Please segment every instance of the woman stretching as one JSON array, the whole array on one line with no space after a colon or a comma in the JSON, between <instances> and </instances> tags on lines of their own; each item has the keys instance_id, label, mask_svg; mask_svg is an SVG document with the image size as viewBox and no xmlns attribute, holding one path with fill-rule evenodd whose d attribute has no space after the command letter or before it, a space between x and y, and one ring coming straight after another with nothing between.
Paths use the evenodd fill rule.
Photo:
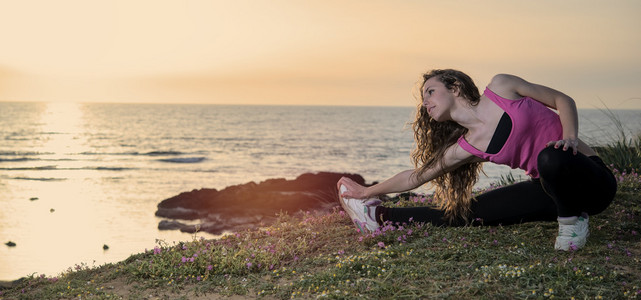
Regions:
<instances>
[{"instance_id":1,"label":"woman stretching","mask_svg":"<svg viewBox=\"0 0 641 300\"><path fill-rule=\"evenodd\" d=\"M559 230L554 249L567 251L583 247L589 234L588 215L600 214L612 201L617 188L614 176L592 149L578 138L578 115L573 99L554 89L528 82L516 76L501 74L494 76L482 95L470 77L460 71L448 69L431 71L423 75L421 90L421 102L418 107L416 119L412 124L417 147L411 155L416 168L404 171L376 185L365 187L347 178L340 179L338 184L341 205L360 230L374 231L386 221L397 222L424 222L439 225L462 226L479 219L484 225L513 224L535 221L559 221ZM503 187L472 197L471 193L481 168L481 162L489 161L525 170L530 180ZM439 208L426 207L390 208L379 206L377 195L405 192L418 187L430 181L437 187L434 195Z\"/></svg>"}]
</instances>

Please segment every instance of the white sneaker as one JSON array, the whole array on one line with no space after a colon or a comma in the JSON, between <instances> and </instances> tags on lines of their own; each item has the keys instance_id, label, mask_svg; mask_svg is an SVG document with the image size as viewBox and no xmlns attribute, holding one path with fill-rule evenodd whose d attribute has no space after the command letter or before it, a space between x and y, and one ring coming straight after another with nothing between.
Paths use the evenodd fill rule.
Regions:
<instances>
[{"instance_id":1,"label":"white sneaker","mask_svg":"<svg viewBox=\"0 0 641 300\"><path fill-rule=\"evenodd\" d=\"M588 218L587 214L582 214L580 217L558 218L559 226L559 232L555 244L555 249L564 251L577 250L583 247L586 243L589 233Z\"/></svg>"},{"instance_id":2,"label":"white sneaker","mask_svg":"<svg viewBox=\"0 0 641 300\"><path fill-rule=\"evenodd\" d=\"M340 194L347 190L342 184L340 188L339 200L342 207L352 220L361 232L367 232L365 231L373 232L380 227L375 217L375 212L376 206L380 205L382 201L375 198L365 200L348 198L343 198Z\"/></svg>"}]
</instances>

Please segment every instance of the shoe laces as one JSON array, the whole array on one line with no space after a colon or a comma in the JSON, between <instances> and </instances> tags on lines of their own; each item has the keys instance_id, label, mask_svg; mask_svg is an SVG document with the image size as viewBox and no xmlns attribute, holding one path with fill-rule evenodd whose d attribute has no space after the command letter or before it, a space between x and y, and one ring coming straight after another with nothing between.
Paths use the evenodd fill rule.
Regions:
<instances>
[{"instance_id":1,"label":"shoe laces","mask_svg":"<svg viewBox=\"0 0 641 300\"><path fill-rule=\"evenodd\" d=\"M571 236L576 236L576 232L577 224L572 224L568 225L564 224L559 224L559 236L568 236L573 237Z\"/></svg>"}]
</instances>

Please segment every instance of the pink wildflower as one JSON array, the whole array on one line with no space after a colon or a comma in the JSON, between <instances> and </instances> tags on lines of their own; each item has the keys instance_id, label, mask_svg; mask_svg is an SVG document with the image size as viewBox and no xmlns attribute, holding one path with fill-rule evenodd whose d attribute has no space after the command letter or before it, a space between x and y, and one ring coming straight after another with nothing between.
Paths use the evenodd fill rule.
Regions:
<instances>
[{"instance_id":1,"label":"pink wildflower","mask_svg":"<svg viewBox=\"0 0 641 300\"><path fill-rule=\"evenodd\" d=\"M379 241L377 245L381 248L385 248L385 246L384 242L381 241L380 243Z\"/></svg>"}]
</instances>

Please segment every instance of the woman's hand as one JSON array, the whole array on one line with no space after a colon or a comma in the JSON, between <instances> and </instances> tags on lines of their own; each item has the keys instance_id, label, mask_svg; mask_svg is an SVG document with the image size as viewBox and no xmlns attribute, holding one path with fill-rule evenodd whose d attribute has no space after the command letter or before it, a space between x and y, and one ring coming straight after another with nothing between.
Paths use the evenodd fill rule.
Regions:
<instances>
[{"instance_id":1,"label":"woman's hand","mask_svg":"<svg viewBox=\"0 0 641 300\"><path fill-rule=\"evenodd\" d=\"M562 151L566 151L571 148L573 152L574 155L576 155L578 151L578 147L579 143L578 139L574 138L564 138L566 139L555 141L551 141L546 144L546 147L552 146L556 149L557 149L562 146Z\"/></svg>"},{"instance_id":2,"label":"woman's hand","mask_svg":"<svg viewBox=\"0 0 641 300\"><path fill-rule=\"evenodd\" d=\"M337 183L337 188L341 197L360 199L365 199L369 197L366 193L366 187L363 186L355 182L351 179L347 177L342 177ZM347 190L341 194L340 189L341 184L345 186Z\"/></svg>"}]
</instances>

